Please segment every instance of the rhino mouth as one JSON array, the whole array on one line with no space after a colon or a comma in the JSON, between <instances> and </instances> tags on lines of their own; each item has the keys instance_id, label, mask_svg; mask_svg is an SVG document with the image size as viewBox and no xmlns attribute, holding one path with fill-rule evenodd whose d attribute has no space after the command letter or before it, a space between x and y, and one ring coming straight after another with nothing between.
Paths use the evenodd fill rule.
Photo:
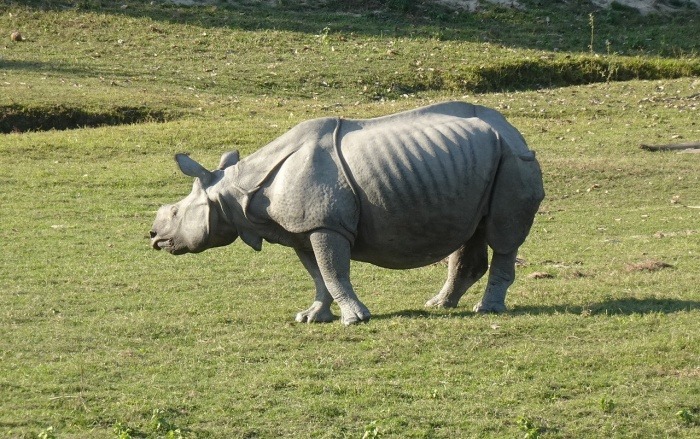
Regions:
<instances>
[{"instance_id":1,"label":"rhino mouth","mask_svg":"<svg viewBox=\"0 0 700 439\"><path fill-rule=\"evenodd\" d=\"M159 239L153 239L152 242L152 247L156 250L167 250L172 248L173 247L173 243L172 239L167 239L161 238Z\"/></svg>"}]
</instances>

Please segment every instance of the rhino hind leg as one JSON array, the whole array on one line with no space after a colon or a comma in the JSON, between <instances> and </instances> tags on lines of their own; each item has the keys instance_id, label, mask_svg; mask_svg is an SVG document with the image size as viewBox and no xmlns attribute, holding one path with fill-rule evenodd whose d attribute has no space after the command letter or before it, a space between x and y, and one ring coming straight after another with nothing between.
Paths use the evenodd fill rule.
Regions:
<instances>
[{"instance_id":1,"label":"rhino hind leg","mask_svg":"<svg viewBox=\"0 0 700 439\"><path fill-rule=\"evenodd\" d=\"M500 253L494 250L491 261L487 286L484 294L480 302L475 305L474 311L482 313L501 313L506 311L505 299L508 289L515 279L515 262L517 254L517 250L507 253Z\"/></svg>"},{"instance_id":2,"label":"rhino hind leg","mask_svg":"<svg viewBox=\"0 0 700 439\"><path fill-rule=\"evenodd\" d=\"M505 302L507 291L515 279L515 265L518 249L525 239L530 229L540 200L511 200L513 205L509 206L502 202L492 203L492 211L486 219L486 242L492 250L491 262L486 289L481 301L475 305L474 311L484 313L501 313L507 310Z\"/></svg>"},{"instance_id":3,"label":"rhino hind leg","mask_svg":"<svg viewBox=\"0 0 700 439\"><path fill-rule=\"evenodd\" d=\"M505 299L507 290L515 279L515 262L518 249L523 243L529 233L540 203L544 196L541 172L533 151L529 151L520 155L506 153L502 158L493 188L489 212L485 219L486 241L493 251L486 290L482 299L473 309L477 312L506 312Z\"/></svg>"},{"instance_id":4,"label":"rhino hind leg","mask_svg":"<svg viewBox=\"0 0 700 439\"><path fill-rule=\"evenodd\" d=\"M480 226L470 240L464 245L450 255L448 259L448 274L444 285L438 294L425 303L425 307L438 307L451 308L456 307L459 301L466 291L485 274L488 268L488 264L487 245L483 228Z\"/></svg>"},{"instance_id":5,"label":"rhino hind leg","mask_svg":"<svg viewBox=\"0 0 700 439\"><path fill-rule=\"evenodd\" d=\"M314 283L316 292L314 303L307 309L296 314L296 321L301 323L330 322L337 318L331 311L331 306L333 299L326 287L315 257L313 253L297 249L296 252L300 260L312 278Z\"/></svg>"},{"instance_id":6,"label":"rhino hind leg","mask_svg":"<svg viewBox=\"0 0 700 439\"><path fill-rule=\"evenodd\" d=\"M309 238L320 274L327 291L340 308L341 312L341 322L346 325L368 321L370 317L370 313L366 306L358 299L350 282L350 261L351 249L350 242L344 237L338 233L326 230L316 230L310 234ZM322 294L322 299L327 300L327 296ZM321 306L326 306L324 301Z\"/></svg>"}]
</instances>

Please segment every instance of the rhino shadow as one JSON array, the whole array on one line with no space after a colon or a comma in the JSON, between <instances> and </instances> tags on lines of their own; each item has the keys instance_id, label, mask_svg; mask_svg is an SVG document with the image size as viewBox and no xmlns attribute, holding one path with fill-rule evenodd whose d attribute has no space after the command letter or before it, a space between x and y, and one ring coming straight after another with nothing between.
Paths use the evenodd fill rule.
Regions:
<instances>
[{"instance_id":1,"label":"rhino shadow","mask_svg":"<svg viewBox=\"0 0 700 439\"><path fill-rule=\"evenodd\" d=\"M534 305L514 306L506 313L513 316L526 315L543 315L566 314L579 315L583 314L594 315L617 315L650 314L655 313L670 314L700 309L700 301L650 298L646 299L625 298L621 299L612 299L587 305L569 305L565 304L541 306ZM475 316L474 312L469 309L443 312L419 309L408 309L387 313L373 314L372 319L378 320L396 318L408 318L412 319L425 318L462 318Z\"/></svg>"},{"instance_id":2,"label":"rhino shadow","mask_svg":"<svg viewBox=\"0 0 700 439\"><path fill-rule=\"evenodd\" d=\"M567 314L612 315L650 314L655 313L669 314L700 309L700 301L656 298L647 298L643 299L629 298L623 298L619 299L611 299L596 303L584 305L577 305L573 306L569 305L537 306L516 306L509 312L514 315L521 315L525 314L538 315Z\"/></svg>"}]
</instances>

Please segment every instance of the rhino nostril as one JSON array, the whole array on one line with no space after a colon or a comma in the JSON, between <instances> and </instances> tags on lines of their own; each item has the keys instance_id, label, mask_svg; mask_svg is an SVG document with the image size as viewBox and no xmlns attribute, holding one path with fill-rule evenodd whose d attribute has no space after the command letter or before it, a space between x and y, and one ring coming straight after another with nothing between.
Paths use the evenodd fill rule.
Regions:
<instances>
[{"instance_id":1,"label":"rhino nostril","mask_svg":"<svg viewBox=\"0 0 700 439\"><path fill-rule=\"evenodd\" d=\"M152 239L156 237L157 235L158 234L154 231L152 230L148 233L150 234L150 238Z\"/></svg>"}]
</instances>

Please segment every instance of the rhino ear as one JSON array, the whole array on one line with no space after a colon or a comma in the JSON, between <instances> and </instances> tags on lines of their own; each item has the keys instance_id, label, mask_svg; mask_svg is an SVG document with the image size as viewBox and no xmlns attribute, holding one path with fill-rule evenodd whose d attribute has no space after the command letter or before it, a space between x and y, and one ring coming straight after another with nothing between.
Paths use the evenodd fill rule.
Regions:
<instances>
[{"instance_id":1,"label":"rhino ear","mask_svg":"<svg viewBox=\"0 0 700 439\"><path fill-rule=\"evenodd\" d=\"M235 165L239 160L239 152L235 150L233 151L227 152L222 155L218 168L219 170L223 170L230 166Z\"/></svg>"},{"instance_id":2,"label":"rhino ear","mask_svg":"<svg viewBox=\"0 0 700 439\"><path fill-rule=\"evenodd\" d=\"M212 177L212 173L205 168L200 164L192 159L186 154L176 154L175 159L182 172L186 175L200 179L203 185L207 185L211 181Z\"/></svg>"}]
</instances>

